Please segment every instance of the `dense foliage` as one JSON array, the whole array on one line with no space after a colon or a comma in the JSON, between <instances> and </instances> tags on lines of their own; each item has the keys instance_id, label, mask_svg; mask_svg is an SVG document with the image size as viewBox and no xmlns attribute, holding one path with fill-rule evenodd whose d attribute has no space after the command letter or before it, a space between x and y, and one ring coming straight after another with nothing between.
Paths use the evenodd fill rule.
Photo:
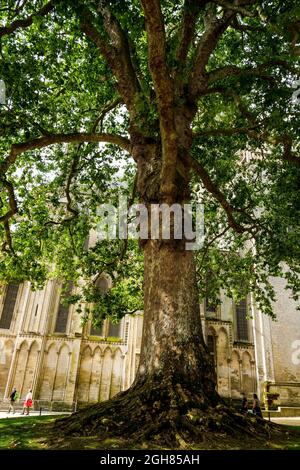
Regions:
<instances>
[{"instance_id":1,"label":"dense foliage","mask_svg":"<svg viewBox=\"0 0 300 470\"><path fill-rule=\"evenodd\" d=\"M28 279L39 289L50 275L84 284L79 295L71 300L94 302L98 320L110 314L114 319L142 307L142 251L136 241L101 241L87 250L86 240L91 229L96 229L98 221L97 208L103 202L117 204L119 194L126 194L130 203L138 201L139 195L135 189L135 164L127 150L101 135L116 135L128 139L132 122L146 138L158 139L160 134L156 96L148 66L148 53L144 11L139 0L99 1L8 1L0 2L0 78L6 83L6 103L0 106L0 156L1 184L0 232L2 242L0 281ZM194 173L191 186L194 197L204 203L206 237L203 249L197 254L200 295L214 298L222 287L236 300L252 290L262 310L272 315L271 301L275 298L269 276L285 276L294 298L298 300L300 267L299 128L299 100L292 98L299 75L300 6L298 0L274 1L177 1L161 0L165 24L167 63L171 76L176 77L178 88L185 90L194 81L196 87L200 79L197 75L197 47L207 30L231 12L231 16L210 53L205 69L207 88L197 98L197 109L193 122L192 156L202 170ZM114 45L105 28L105 10L107 6L124 35L140 90L135 96L135 118L120 94L120 84L107 60L84 30L82 20L87 17L107 47ZM99 293L93 281L103 270L113 277L113 289L107 294ZM182 39L189 25L193 29L185 52ZM77 138L56 140L55 136L78 133ZM28 143L12 158L14 145ZM99 135L99 140L86 137L82 134ZM35 145L36 139L45 139L40 145ZM206 282L208 268L210 283Z\"/></svg>"}]
</instances>

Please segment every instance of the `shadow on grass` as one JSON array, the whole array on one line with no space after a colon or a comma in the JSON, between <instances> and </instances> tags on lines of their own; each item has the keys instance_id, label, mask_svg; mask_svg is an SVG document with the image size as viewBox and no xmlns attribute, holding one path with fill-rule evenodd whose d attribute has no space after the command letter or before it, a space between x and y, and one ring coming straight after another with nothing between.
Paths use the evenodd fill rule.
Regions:
<instances>
[{"instance_id":1,"label":"shadow on grass","mask_svg":"<svg viewBox=\"0 0 300 470\"><path fill-rule=\"evenodd\" d=\"M54 422L58 416L29 416L29 417L2 419L0 421L0 450L9 449L40 450L49 448L47 443L51 426L46 426ZM147 448L147 443L141 444L133 443L120 439L109 439L101 440L99 436L81 437L69 437L57 436L55 440L58 448L72 450L89 450L96 449L100 450L119 449L143 449ZM279 425L286 431L286 439L272 440L264 445L260 446L258 445L257 449L261 449L278 450L282 449L289 450L300 450L300 426ZM246 448L256 450L255 448L245 445L245 442L237 442L229 444L227 440L226 446L224 442L217 444L209 449L239 450ZM204 446L192 445L190 449L195 450L199 450L207 448L204 443ZM50 448L54 450L52 434ZM156 449L164 449L158 445Z\"/></svg>"},{"instance_id":2,"label":"shadow on grass","mask_svg":"<svg viewBox=\"0 0 300 470\"><path fill-rule=\"evenodd\" d=\"M45 445L43 441L47 438L47 426L43 425L54 422L57 417L55 416L30 416L28 417L24 417L1 419L0 422L0 449L45 449Z\"/></svg>"},{"instance_id":3,"label":"shadow on grass","mask_svg":"<svg viewBox=\"0 0 300 470\"><path fill-rule=\"evenodd\" d=\"M288 439L288 444L287 442L286 449L289 450L300 450L300 426L282 425L281 425L288 433L290 430L290 435Z\"/></svg>"}]
</instances>

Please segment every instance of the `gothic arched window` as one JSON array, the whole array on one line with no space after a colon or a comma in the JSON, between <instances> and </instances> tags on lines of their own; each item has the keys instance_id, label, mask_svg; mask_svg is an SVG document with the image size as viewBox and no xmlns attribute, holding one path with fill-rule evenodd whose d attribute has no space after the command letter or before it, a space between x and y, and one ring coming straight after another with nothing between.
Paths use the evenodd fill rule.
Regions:
<instances>
[{"instance_id":1,"label":"gothic arched window","mask_svg":"<svg viewBox=\"0 0 300 470\"><path fill-rule=\"evenodd\" d=\"M237 304L236 305L236 332L237 338L235 339L242 341L249 341L249 333L247 315L247 301L248 300L244 299Z\"/></svg>"},{"instance_id":2,"label":"gothic arched window","mask_svg":"<svg viewBox=\"0 0 300 470\"><path fill-rule=\"evenodd\" d=\"M108 333L107 337L114 337L118 338L121 337L121 323L113 323L110 321L109 320Z\"/></svg>"},{"instance_id":3,"label":"gothic arched window","mask_svg":"<svg viewBox=\"0 0 300 470\"><path fill-rule=\"evenodd\" d=\"M3 307L1 314L0 323L0 328L5 329L10 329L12 319L16 303L19 288L19 284L8 284L5 295Z\"/></svg>"},{"instance_id":4,"label":"gothic arched window","mask_svg":"<svg viewBox=\"0 0 300 470\"><path fill-rule=\"evenodd\" d=\"M68 323L69 315L69 307L71 307L60 299L60 302L58 308L56 322L54 332L57 333L66 333ZM67 290L65 294L66 297L71 295L73 287L73 284L70 282L67 287Z\"/></svg>"}]
</instances>

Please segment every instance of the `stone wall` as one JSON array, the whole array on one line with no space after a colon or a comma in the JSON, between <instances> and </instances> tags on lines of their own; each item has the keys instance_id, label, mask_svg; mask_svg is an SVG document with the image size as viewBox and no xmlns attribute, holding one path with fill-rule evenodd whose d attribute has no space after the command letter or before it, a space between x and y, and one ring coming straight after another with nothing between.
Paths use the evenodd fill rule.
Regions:
<instances>
[{"instance_id":1,"label":"stone wall","mask_svg":"<svg viewBox=\"0 0 300 470\"><path fill-rule=\"evenodd\" d=\"M254 355L254 346L251 342L247 343L240 343L234 340L234 328L233 321L224 321L220 319L214 320L211 319L206 321L206 338L209 334L214 338L215 346L215 354L214 360L216 365L217 379L217 388L219 393L225 397L235 399L240 399L242 390L250 397L256 391L257 386L256 381L256 375Z\"/></svg>"},{"instance_id":2,"label":"stone wall","mask_svg":"<svg viewBox=\"0 0 300 470\"><path fill-rule=\"evenodd\" d=\"M277 300L273 304L273 309L276 315L276 321L264 315L254 306L253 310L254 316L254 324L256 339L257 369L257 373L260 385L260 392L262 393L262 385L266 380L273 384L271 391L280 394L277 404L285 406L294 406L300 404L300 312L296 309L300 304L291 299L291 292L285 289L285 280L278 278L272 278L271 280L276 292Z\"/></svg>"},{"instance_id":3,"label":"stone wall","mask_svg":"<svg viewBox=\"0 0 300 470\"><path fill-rule=\"evenodd\" d=\"M60 298L60 285L55 281L50 281L42 291L32 292L27 282L19 288L17 299L9 328L0 328L0 399L8 398L12 388L16 387L20 395L20 399L24 399L29 389L33 389L34 399L44 404L51 402L76 403L85 403L105 400L130 386L137 367L140 349L142 317L140 313L130 316L125 316L120 325L120 339L90 334L91 323L83 325L74 306L70 306L65 334L55 332L56 319ZM4 304L5 288L0 303ZM108 325L103 331L108 332Z\"/></svg>"},{"instance_id":4,"label":"stone wall","mask_svg":"<svg viewBox=\"0 0 300 470\"><path fill-rule=\"evenodd\" d=\"M139 361L143 318L141 312L131 316L125 316L120 325L119 338L108 337L109 326L106 322L102 332L91 335L91 322L83 325L75 306L70 306L64 333L56 333L55 328L60 300L60 284L54 280L48 282L43 291L31 292L28 282L19 287L10 326L0 329L0 399L9 395L13 386L16 386L23 400L29 388L33 388L34 398L37 402L45 404L50 403L72 406L105 400L130 387L135 377ZM281 386L282 399L284 403L300 404L300 388L291 385L300 381L299 365L291 362L292 342L300 339L300 326L299 315L285 299L281 284L279 283L280 300L275 306L278 316L278 322L274 323L268 318L263 317L249 298L249 312L254 321L248 319L249 339L241 342L237 336L235 305L221 293L222 303L214 311L206 312L204 303L200 310L204 333L216 368L218 392L227 399L240 399L242 390L250 396L257 391L261 394L263 381L267 380L288 383L285 387ZM5 289L0 302L0 319L2 311L5 294Z\"/></svg>"}]
</instances>

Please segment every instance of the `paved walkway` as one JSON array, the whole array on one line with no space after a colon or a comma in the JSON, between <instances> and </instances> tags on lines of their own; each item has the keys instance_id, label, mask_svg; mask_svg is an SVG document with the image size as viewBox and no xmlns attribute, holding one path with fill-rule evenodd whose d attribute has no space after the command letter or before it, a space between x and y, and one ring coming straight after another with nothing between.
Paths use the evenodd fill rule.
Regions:
<instances>
[{"instance_id":1,"label":"paved walkway","mask_svg":"<svg viewBox=\"0 0 300 470\"><path fill-rule=\"evenodd\" d=\"M285 417L271 418L271 421L278 424L281 424L293 426L300 426L300 418L299 416L297 417Z\"/></svg>"},{"instance_id":2,"label":"paved walkway","mask_svg":"<svg viewBox=\"0 0 300 470\"><path fill-rule=\"evenodd\" d=\"M9 418L27 418L27 415L22 415L20 411L16 411L15 414L11 413L9 414L6 412L0 411L0 419ZM42 411L42 416L51 415L56 416L70 414L72 413L66 412L54 412L48 411L44 410L46 411ZM38 416L40 415L39 411L32 411L29 416Z\"/></svg>"},{"instance_id":3,"label":"paved walkway","mask_svg":"<svg viewBox=\"0 0 300 470\"><path fill-rule=\"evenodd\" d=\"M298 417L285 417L271 418L271 421L275 423L280 424L294 426L300 426L300 416ZM0 411L0 419L9 418L27 418L27 416L26 415L22 415L20 411L19 410L14 413L13 415L12 413L8 414L6 412ZM44 410L46 411L42 411L42 416L55 416L71 414L70 412L58 412L48 411ZM38 416L40 415L39 411L32 411L29 416Z\"/></svg>"}]
</instances>

